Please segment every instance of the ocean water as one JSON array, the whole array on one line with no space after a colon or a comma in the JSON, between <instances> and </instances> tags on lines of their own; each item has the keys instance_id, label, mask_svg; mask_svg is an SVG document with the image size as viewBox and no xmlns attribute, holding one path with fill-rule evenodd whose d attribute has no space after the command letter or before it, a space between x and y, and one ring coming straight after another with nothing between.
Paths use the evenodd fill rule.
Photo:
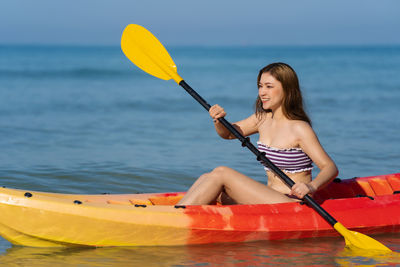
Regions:
<instances>
[{"instance_id":1,"label":"ocean water","mask_svg":"<svg viewBox=\"0 0 400 267\"><path fill-rule=\"evenodd\" d=\"M202 174L220 165L230 166L260 181L266 181L262 167L255 159L253 154L242 148L239 142L222 140L216 134L207 112L182 89L173 82L160 80L141 71L126 58L118 47L60 46L0 46L0 185L15 188L68 193L96 194L105 192L114 193L184 191ZM348 178L400 172L400 74L400 46L353 46L289 47L167 47L177 66L179 74L202 96L211 104L219 104L227 110L227 120L234 122L250 115L257 95L256 78L259 69L272 62L281 61L289 64L298 72L308 112L321 143L340 168L339 178ZM399 262L398 259L358 257L344 253L342 238L186 247L154 248L69 249L63 250L39 249L17 247L0 238L0 263L28 265L39 264L55 265L64 262L82 266L123 266L130 262L150 266L200 266L217 265L240 266L271 264L303 265L380 264L387 262ZM400 234L379 236L379 240L400 251ZM251 141L258 141L255 135Z\"/></svg>"}]
</instances>

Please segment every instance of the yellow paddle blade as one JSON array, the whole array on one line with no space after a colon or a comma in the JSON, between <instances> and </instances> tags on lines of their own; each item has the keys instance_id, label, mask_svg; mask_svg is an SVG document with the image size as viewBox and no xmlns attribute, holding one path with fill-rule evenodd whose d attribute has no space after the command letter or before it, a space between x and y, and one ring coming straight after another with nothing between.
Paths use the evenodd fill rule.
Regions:
<instances>
[{"instance_id":1,"label":"yellow paddle blade","mask_svg":"<svg viewBox=\"0 0 400 267\"><path fill-rule=\"evenodd\" d=\"M129 60L144 71L158 78L165 80L173 79L174 81L178 83L183 80L177 73L177 68L175 64L167 51L158 39L149 31L140 25L130 24L124 30L121 39L121 46L122 50Z\"/></svg>"},{"instance_id":2,"label":"yellow paddle blade","mask_svg":"<svg viewBox=\"0 0 400 267\"><path fill-rule=\"evenodd\" d=\"M358 249L375 250L390 252L392 252L392 250L391 250L381 243L374 239L366 235L359 233L360 232L351 231L344 227L341 223L337 222L333 227L345 238L345 242L347 247L351 249L354 247Z\"/></svg>"}]
</instances>

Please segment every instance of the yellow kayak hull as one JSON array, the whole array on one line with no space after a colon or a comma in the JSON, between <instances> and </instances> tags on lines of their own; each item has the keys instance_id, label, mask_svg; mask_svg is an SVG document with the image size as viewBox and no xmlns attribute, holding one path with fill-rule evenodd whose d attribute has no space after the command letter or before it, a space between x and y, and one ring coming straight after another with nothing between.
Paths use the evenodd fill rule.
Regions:
<instances>
[{"instance_id":1,"label":"yellow kayak hull","mask_svg":"<svg viewBox=\"0 0 400 267\"><path fill-rule=\"evenodd\" d=\"M105 204L96 202L96 200L104 200L108 196L79 196L78 200L76 195L50 194L30 191L31 197L25 197L26 191L2 188L0 192L0 234L12 244L39 247L70 246L97 246L178 245L186 242L189 231L189 222L182 215L183 211L172 206L153 206L142 204L127 205L121 204L125 200L128 204L129 199L125 199L123 195L119 197L113 196L114 204Z\"/></svg>"}]
</instances>

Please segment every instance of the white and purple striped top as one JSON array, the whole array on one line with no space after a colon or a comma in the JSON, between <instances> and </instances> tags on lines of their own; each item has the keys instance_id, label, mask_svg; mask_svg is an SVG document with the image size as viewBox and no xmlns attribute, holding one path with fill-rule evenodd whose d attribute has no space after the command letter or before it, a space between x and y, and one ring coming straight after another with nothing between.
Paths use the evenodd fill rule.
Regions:
<instances>
[{"instance_id":1,"label":"white and purple striped top","mask_svg":"<svg viewBox=\"0 0 400 267\"><path fill-rule=\"evenodd\" d=\"M313 168L312 164L313 162L305 152L300 148L280 149L267 146L260 142L257 142L258 146L258 150L261 152L265 152L265 156L273 163L279 168L283 171L293 173L312 170ZM270 169L263 163L262 163L267 171Z\"/></svg>"}]
</instances>

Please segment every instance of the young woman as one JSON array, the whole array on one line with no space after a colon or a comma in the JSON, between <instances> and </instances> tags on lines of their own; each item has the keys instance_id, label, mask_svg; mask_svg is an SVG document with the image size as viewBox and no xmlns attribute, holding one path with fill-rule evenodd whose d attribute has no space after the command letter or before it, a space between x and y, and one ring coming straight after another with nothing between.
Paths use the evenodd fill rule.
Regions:
<instances>
[{"instance_id":1,"label":"young woman","mask_svg":"<svg viewBox=\"0 0 400 267\"><path fill-rule=\"evenodd\" d=\"M268 178L268 184L264 185L228 167L220 166L198 178L178 204L183 205L194 205L211 204L217 200L225 204L263 204L299 201L307 194L311 194L325 186L338 175L338 170L335 164L322 147L311 126L311 122L303 108L303 102L298 79L294 70L288 65L284 63L273 63L260 70L257 80L258 86L258 95L255 113L249 117L233 124L243 136L248 136L259 132L258 150L266 153L266 157L289 176L296 183L292 188L288 188L281 179L265 167ZM210 108L209 114L213 118L216 131L223 139L232 139L236 138L217 120L227 114L219 105L215 105ZM313 181L311 176L312 162L321 170Z\"/></svg>"}]
</instances>

